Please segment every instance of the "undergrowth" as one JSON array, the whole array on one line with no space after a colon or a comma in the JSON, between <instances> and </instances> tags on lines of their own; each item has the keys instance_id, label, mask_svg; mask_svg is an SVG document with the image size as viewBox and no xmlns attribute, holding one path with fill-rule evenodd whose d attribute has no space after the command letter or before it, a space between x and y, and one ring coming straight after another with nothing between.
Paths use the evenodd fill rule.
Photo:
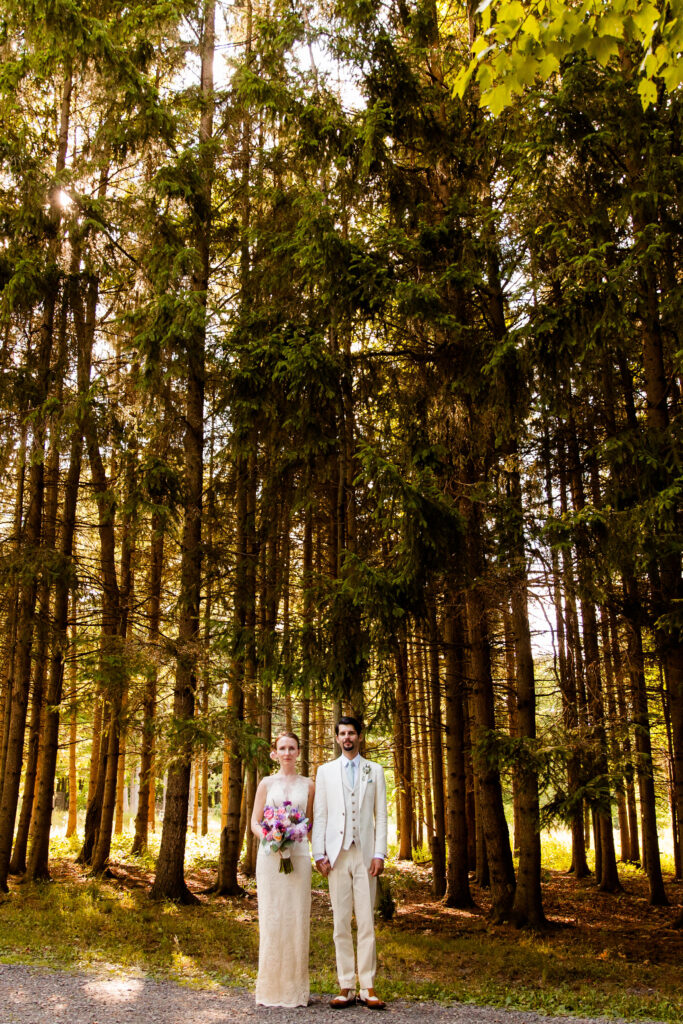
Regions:
<instances>
[{"instance_id":1,"label":"undergrowth","mask_svg":"<svg viewBox=\"0 0 683 1024\"><path fill-rule=\"evenodd\" d=\"M679 933L666 930L673 912L646 907L642 871L619 868L630 894L606 898L597 896L592 882L572 883L565 876L569 852L559 836L544 838L544 899L561 926L546 934L491 926L486 919L486 894L473 889L478 906L472 911L452 911L434 902L430 894L430 866L426 856L411 864L389 860L387 874L398 909L392 922L378 922L378 990L389 999L456 1001L561 1015L622 1017L633 1020L659 1020L678 1024L683 1017L683 942ZM130 857L131 833L113 837L112 867L119 880L87 877L75 863L79 840L56 836L51 846L56 881L25 886L13 880L10 894L0 902L0 960L64 969L101 969L164 978L203 987L220 985L254 987L258 955L257 905L253 881L246 881L247 896L225 900L202 894L200 907L187 908L150 901L148 894L159 836L153 836L150 852L141 857ZM326 993L337 990L329 901L321 879L315 873L311 929L311 990ZM204 838L188 835L187 872L193 889L201 894L213 878L219 841L215 830Z\"/></svg>"}]
</instances>

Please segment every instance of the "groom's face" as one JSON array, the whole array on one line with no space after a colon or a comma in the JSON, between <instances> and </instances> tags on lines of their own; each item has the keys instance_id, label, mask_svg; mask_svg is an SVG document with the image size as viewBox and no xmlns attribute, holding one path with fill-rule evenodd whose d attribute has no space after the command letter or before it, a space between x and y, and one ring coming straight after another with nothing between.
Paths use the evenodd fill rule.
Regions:
<instances>
[{"instance_id":1,"label":"groom's face","mask_svg":"<svg viewBox=\"0 0 683 1024\"><path fill-rule=\"evenodd\" d=\"M358 752L360 745L361 739L360 735L353 726L345 724L340 724L338 730L336 740L344 754L350 758L354 758Z\"/></svg>"}]
</instances>

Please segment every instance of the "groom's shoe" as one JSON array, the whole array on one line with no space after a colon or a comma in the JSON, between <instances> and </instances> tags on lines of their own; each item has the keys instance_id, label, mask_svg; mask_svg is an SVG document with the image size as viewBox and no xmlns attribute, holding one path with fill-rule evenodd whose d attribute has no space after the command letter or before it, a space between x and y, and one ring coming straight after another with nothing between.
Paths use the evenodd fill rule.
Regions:
<instances>
[{"instance_id":1,"label":"groom's shoe","mask_svg":"<svg viewBox=\"0 0 683 1024\"><path fill-rule=\"evenodd\" d=\"M356 995L349 989L342 989L339 994L331 999L329 1004L330 1008L337 1009L341 1009L349 1007L356 1003Z\"/></svg>"},{"instance_id":2,"label":"groom's shoe","mask_svg":"<svg viewBox=\"0 0 683 1024\"><path fill-rule=\"evenodd\" d=\"M382 1010L386 1009L386 1003L379 998L374 992L374 989L369 989L367 990L361 989L358 999L358 1002L362 1005L370 1009L378 1010Z\"/></svg>"}]
</instances>

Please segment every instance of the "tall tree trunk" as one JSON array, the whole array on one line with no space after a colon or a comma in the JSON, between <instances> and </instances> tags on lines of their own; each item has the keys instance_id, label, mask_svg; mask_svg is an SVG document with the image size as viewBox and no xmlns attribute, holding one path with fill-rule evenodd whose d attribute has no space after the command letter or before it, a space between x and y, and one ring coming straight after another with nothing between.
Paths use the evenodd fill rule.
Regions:
<instances>
[{"instance_id":1,"label":"tall tree trunk","mask_svg":"<svg viewBox=\"0 0 683 1024\"><path fill-rule=\"evenodd\" d=\"M662 876L657 824L650 723L641 632L639 626L641 619L640 599L635 579L630 574L624 579L625 601L629 613L627 628L628 654L627 658L631 687L637 758L636 767L639 789L645 867L648 878L650 905L668 905Z\"/></svg>"},{"instance_id":2,"label":"tall tree trunk","mask_svg":"<svg viewBox=\"0 0 683 1024\"><path fill-rule=\"evenodd\" d=\"M77 761L78 725L77 685L78 679L78 662L76 654L77 622L77 601L74 595L72 599L71 612L71 652L69 665L69 799L66 838L76 835L78 822L78 784Z\"/></svg>"},{"instance_id":3,"label":"tall tree trunk","mask_svg":"<svg viewBox=\"0 0 683 1024\"><path fill-rule=\"evenodd\" d=\"M18 609L18 586L15 581L11 586L8 599L9 609L6 630L8 641L6 659L6 669L0 696L2 715L0 722L0 779L4 778L8 745L11 710L16 664L17 621ZM23 513L26 470L26 449L28 425L23 402L19 411L20 423L20 432L17 461L17 480L15 492L15 506L13 527L14 555L18 556L21 550L23 531ZM0 797L2 783L0 781Z\"/></svg>"},{"instance_id":4,"label":"tall tree trunk","mask_svg":"<svg viewBox=\"0 0 683 1024\"><path fill-rule=\"evenodd\" d=\"M625 670L619 647L619 638L616 617L612 609L610 611L610 640L612 652L612 660L615 667L616 701L618 718L623 724L623 751L625 778L625 793L627 817L628 840L627 845L629 863L640 863L640 850L634 780L634 772L630 728L631 715L627 705L624 676Z\"/></svg>"},{"instance_id":5,"label":"tall tree trunk","mask_svg":"<svg viewBox=\"0 0 683 1024\"><path fill-rule=\"evenodd\" d=\"M14 874L23 874L26 869L26 857L31 823L37 801L39 774L42 758L43 739L41 733L44 724L45 710L44 694L48 655L51 587L47 574L42 576L38 591L39 611L34 672L34 685L33 702L29 735L29 754L26 766L22 807L15 841L10 869ZM56 550L57 522L57 513L59 501L59 481L60 431L53 421L45 478L45 502L43 531L43 546L45 551L54 554ZM63 379L67 370L67 316L68 304L65 296L60 308L56 369L55 399L61 404L63 400Z\"/></svg>"},{"instance_id":6,"label":"tall tree trunk","mask_svg":"<svg viewBox=\"0 0 683 1024\"><path fill-rule=\"evenodd\" d=\"M117 505L108 482L100 448L95 420L91 412L86 418L84 426L95 498L98 508L98 530L100 538L100 561L102 576L102 643L100 655L100 677L106 681L105 690L107 705L103 718L102 744L106 746L106 768L102 789L102 801L96 838L90 863L93 873L103 872L107 866L110 851L115 812L123 709L127 680L124 646L127 624L127 601L130 588L131 554L128 526L128 513L124 516L121 564L121 587L117 576L115 520ZM127 489L129 498L130 480Z\"/></svg>"},{"instance_id":7,"label":"tall tree trunk","mask_svg":"<svg viewBox=\"0 0 683 1024\"><path fill-rule=\"evenodd\" d=\"M65 652L68 648L68 624L69 598L72 582L71 571L83 445L82 417L78 416L72 435L69 466L64 492L60 546L62 569L55 582L53 642L47 691L42 764L32 837L27 867L27 879L32 880L49 878L49 844L59 737L60 706L62 698ZM77 291L77 283L71 285L71 302L78 346L77 377L79 398L84 401L90 386L90 374L98 291L96 280L91 279L88 285L85 311Z\"/></svg>"},{"instance_id":8,"label":"tall tree trunk","mask_svg":"<svg viewBox=\"0 0 683 1024\"><path fill-rule=\"evenodd\" d=\"M214 593L214 579L212 571L207 573L204 609L204 644L201 686L201 711L204 722L208 722L211 676L211 657L213 629L212 618L214 611L213 597ZM207 497L207 507L202 526L206 532L205 544L208 552L213 553L214 537L214 530L216 522L215 501L215 435L216 429L215 394L212 389L210 405L210 422ZM205 738L201 748L201 836L208 835L209 769L209 744Z\"/></svg>"},{"instance_id":9,"label":"tall tree trunk","mask_svg":"<svg viewBox=\"0 0 683 1024\"><path fill-rule=\"evenodd\" d=\"M0 891L8 891L7 884L23 760L24 738L30 686L33 642L38 581L37 571L25 572L19 588L16 666L12 696L0 808ZM34 424L28 487L28 507L23 535L22 550L28 559L33 560L39 550L44 493L44 423L39 413ZM57 295L54 289L45 296L40 335L36 375L36 409L41 408L47 396L53 337L54 314Z\"/></svg>"},{"instance_id":10,"label":"tall tree trunk","mask_svg":"<svg viewBox=\"0 0 683 1024\"><path fill-rule=\"evenodd\" d=\"M48 653L48 625L50 617L50 587L47 577L43 575L38 586L38 599L39 609L34 669L33 697L29 729L28 754L24 778L24 787L21 810L9 869L11 874L20 875L25 872L29 833L36 795L42 727L45 709L44 703L46 664ZM56 527L59 471L58 467L59 449L56 429L53 425L45 476L45 510L43 528L43 546L45 551L54 551L56 540ZM60 318L60 335L58 365L63 373L64 369L66 339L66 302L63 302Z\"/></svg>"},{"instance_id":11,"label":"tall tree trunk","mask_svg":"<svg viewBox=\"0 0 683 1024\"><path fill-rule=\"evenodd\" d=\"M86 808L90 803L96 790L100 760L100 752L102 735L103 705L99 684L94 696L92 715L92 737L88 776L88 787L86 803Z\"/></svg>"},{"instance_id":12,"label":"tall tree trunk","mask_svg":"<svg viewBox=\"0 0 683 1024\"><path fill-rule=\"evenodd\" d=\"M445 801L443 771L443 747L442 734L443 728L441 708L441 690L439 666L439 638L435 603L431 601L428 608L429 640L430 720L430 733L434 804L434 815L435 831L432 841L433 893L436 898L442 898L446 891L446 840Z\"/></svg>"},{"instance_id":13,"label":"tall tree trunk","mask_svg":"<svg viewBox=\"0 0 683 1024\"><path fill-rule=\"evenodd\" d=\"M416 697L418 712L418 722L421 746L423 751L421 784L424 796L424 812L428 838L430 843L434 830L432 795L428 732L428 712L430 711L425 683L424 652L425 641L420 633L415 640L414 649L414 658L416 674Z\"/></svg>"},{"instance_id":14,"label":"tall tree trunk","mask_svg":"<svg viewBox=\"0 0 683 1024\"><path fill-rule=\"evenodd\" d=\"M29 742L29 756L26 767L23 802L12 859L11 870L20 875L26 870L26 857L31 821L37 802L39 774L42 762L43 744L42 730L45 716L44 690L48 656L49 626L51 614L51 587L48 579L44 576L39 583L39 616L34 674L34 693ZM57 517L59 501L59 483L60 429L53 421L45 479L45 503L43 533L43 545L46 552L56 553L57 529ZM60 310L56 366L55 400L61 405L63 401L63 379L67 371L67 322L68 302L65 294Z\"/></svg>"},{"instance_id":15,"label":"tall tree trunk","mask_svg":"<svg viewBox=\"0 0 683 1024\"><path fill-rule=\"evenodd\" d=\"M583 765L581 756L572 747L580 748L586 729L585 700L583 678L583 665L579 637L578 617L575 594L575 580L570 553L564 547L561 562L562 567L561 578L565 604L566 638L566 666L565 687L562 691L564 724L568 737L570 752L567 765L567 776L569 796L577 803L570 822L572 841L572 859L568 873L573 873L576 879L587 877L590 873L586 854L587 846L584 825L584 800L576 801L576 795L582 786ZM560 432L557 453L560 488L560 512L567 516L569 503L565 444ZM550 478L550 460L548 456L546 476L546 491L549 503L552 508L552 482ZM561 617L560 579L555 589L555 600Z\"/></svg>"},{"instance_id":16,"label":"tall tree trunk","mask_svg":"<svg viewBox=\"0 0 683 1024\"><path fill-rule=\"evenodd\" d=\"M226 738L228 779L224 823L221 832L217 880L213 891L222 895L241 895L244 891L238 881L238 865L241 848L241 836L240 825L243 789L243 762L237 733L244 720L245 697L244 688L244 636L247 618L248 592L247 548L248 526L247 522L248 506L248 458L242 451L237 455L236 480L236 526L235 547L237 554L234 600L234 654L232 660L228 690L228 717L232 734Z\"/></svg>"},{"instance_id":17,"label":"tall tree trunk","mask_svg":"<svg viewBox=\"0 0 683 1024\"><path fill-rule=\"evenodd\" d=\"M529 744L528 756L517 768L520 822L520 857L512 913L513 918L518 925L530 925L538 929L547 925L542 901L541 876L540 812L537 768L535 760L536 718L536 702L534 668L528 614L528 582L523 527L523 514L520 472L515 468L509 478L509 496L512 507L513 523L512 555L514 559L511 593L512 623L514 632L516 675L516 721L519 738Z\"/></svg>"},{"instance_id":18,"label":"tall tree trunk","mask_svg":"<svg viewBox=\"0 0 683 1024\"><path fill-rule=\"evenodd\" d=\"M670 712L668 698L664 685L664 672L660 664L660 692L666 730L668 751L668 787L669 803L672 825L672 833L674 849L674 863L675 879L680 880L683 876L683 864L681 860L679 842L681 824L677 817L673 768L674 761L671 728Z\"/></svg>"},{"instance_id":19,"label":"tall tree trunk","mask_svg":"<svg viewBox=\"0 0 683 1024\"><path fill-rule=\"evenodd\" d=\"M195 200L201 209L201 217L195 213L196 225L194 243L199 256L199 266L193 277L192 286L197 306L197 323L187 346L184 447L185 469L184 525L181 546L181 580L178 646L173 703L173 715L176 722L183 723L177 759L169 770L166 806L155 879L151 892L153 898L167 898L183 903L197 902L185 883L184 869L192 748L192 735L188 725L194 717L197 682L197 643L200 633L201 568L202 564L201 532L202 516L206 327L212 227L212 207L213 159L211 144L214 109L215 0L204 0L202 25L200 86L202 101L199 132L199 156L200 182Z\"/></svg>"},{"instance_id":20,"label":"tall tree trunk","mask_svg":"<svg viewBox=\"0 0 683 1024\"><path fill-rule=\"evenodd\" d=\"M448 786L448 848L446 906L464 908L473 906L469 883L467 806L466 801L465 728L464 703L465 699L464 640L462 621L462 612L453 596L449 595L444 612L446 705L446 755Z\"/></svg>"},{"instance_id":21,"label":"tall tree trunk","mask_svg":"<svg viewBox=\"0 0 683 1024\"><path fill-rule=\"evenodd\" d=\"M502 612L506 676L506 702L508 714L509 730L511 738L517 738L519 734L517 719L515 647L514 630L509 604L506 599L502 604ZM521 831L520 814L519 781L518 772L513 772L511 781L513 813L513 851L515 856L519 856Z\"/></svg>"},{"instance_id":22,"label":"tall tree trunk","mask_svg":"<svg viewBox=\"0 0 683 1024\"><path fill-rule=\"evenodd\" d=\"M600 836L600 873L597 869L598 859L596 849L596 877L601 891L616 892L621 890L616 860L611 812L611 800L601 671L597 621L594 603L591 596L591 561L584 533L580 532L577 542L577 550L581 589L580 599L586 672L586 686L595 744L594 770L597 777L600 796L600 805L597 810L597 824ZM579 512L586 508L580 455L573 419L568 429L569 463L569 473L574 509Z\"/></svg>"},{"instance_id":23,"label":"tall tree trunk","mask_svg":"<svg viewBox=\"0 0 683 1024\"><path fill-rule=\"evenodd\" d=\"M246 604L244 643L245 664L244 670L245 708L246 720L252 728L259 728L259 712L256 657L256 607L257 569L259 561L259 544L257 536L256 516L258 480L256 453L253 447L249 454L248 472L247 523ZM245 845L245 852L242 863L243 872L250 877L255 875L258 843L249 826L250 819L257 786L257 771L255 762L250 759L245 765L245 777L240 818L240 849Z\"/></svg>"},{"instance_id":24,"label":"tall tree trunk","mask_svg":"<svg viewBox=\"0 0 683 1024\"><path fill-rule=\"evenodd\" d=\"M395 645L395 660L397 680L396 689L396 722L395 726L396 750L399 776L397 781L400 812L400 825L398 859L403 860L412 860L413 811L412 796L412 762L409 705L409 687L406 645L404 636L398 636Z\"/></svg>"},{"instance_id":25,"label":"tall tree trunk","mask_svg":"<svg viewBox=\"0 0 683 1024\"><path fill-rule=\"evenodd\" d=\"M641 325L642 361L646 400L647 429L650 451L661 452L661 467L657 478L660 487L669 485L671 471L667 468L671 451L668 378L664 360L664 342L661 318L657 258L649 245L648 226L658 219L642 179L641 160L634 154L628 154L627 166L632 184L633 208L633 224L637 234L640 261L638 298ZM655 641L666 672L671 722L677 816L679 822L683 820L683 640L679 628L655 628ZM657 621L670 613L672 607L679 606L683 596L683 577L681 573L681 554L679 550L672 550L670 538L663 536L663 552L660 556L656 584L653 588L654 617ZM679 829L679 859L683 859L683 830ZM680 530L681 514L679 506L676 516ZM639 697L639 709L642 714L642 701Z\"/></svg>"},{"instance_id":26,"label":"tall tree trunk","mask_svg":"<svg viewBox=\"0 0 683 1024\"><path fill-rule=\"evenodd\" d=\"M140 783L138 807L135 822L135 833L131 854L141 854L147 849L150 820L150 804L153 808L154 794L153 758L157 691L157 653L160 631L161 591L164 544L164 522L159 512L152 516L151 529L148 594L148 642L150 654L145 671L146 676L143 699L143 716L140 755Z\"/></svg>"},{"instance_id":27,"label":"tall tree trunk","mask_svg":"<svg viewBox=\"0 0 683 1024\"><path fill-rule=\"evenodd\" d=\"M19 592L17 642L17 661L0 809L0 890L6 890L11 845L13 836L23 752L23 745L30 675L37 580L29 577L22 584ZM50 215L55 229L50 243L48 258L55 282L44 297L38 354L35 395L35 409L40 409L48 394L55 310L60 285L57 264L59 249L58 230L60 215L56 185L50 196ZM44 422L40 414L35 420L28 497L28 509L23 539L26 551L34 551L39 542L44 488L43 445ZM60 176L66 165L71 105L72 81L71 65L67 57L61 93L58 141L55 165L55 177Z\"/></svg>"},{"instance_id":28,"label":"tall tree trunk","mask_svg":"<svg viewBox=\"0 0 683 1024\"><path fill-rule=\"evenodd\" d=\"M600 627L605 667L605 688L608 716L608 729L612 761L615 766L615 792L619 825L621 862L627 863L631 861L627 787L627 776L629 769L626 754L627 746L624 742L624 737L628 738L628 720L619 714L618 703L619 676L621 669L621 658L619 650L618 636L611 635L609 610L601 607L600 616Z\"/></svg>"},{"instance_id":29,"label":"tall tree trunk","mask_svg":"<svg viewBox=\"0 0 683 1024\"><path fill-rule=\"evenodd\" d=\"M425 817L424 800L424 777L425 767L424 762L425 752L422 746L422 737L420 721L422 716L418 693L414 638L409 637L407 650L408 658L408 671L413 683L410 695L410 711L414 741L415 811L413 825L413 848L417 850L424 846L424 821Z\"/></svg>"},{"instance_id":30,"label":"tall tree trunk","mask_svg":"<svg viewBox=\"0 0 683 1024\"><path fill-rule=\"evenodd\" d=\"M487 757L487 745L495 730L494 697L486 608L483 597L481 579L484 566L477 507L473 506L470 511L468 535L469 569L474 583L466 592L467 624L470 652L472 727L473 761L479 796L478 807L486 850L492 897L491 915L496 922L505 919L511 910L515 892L515 877L507 823L504 811L501 782L498 767Z\"/></svg>"},{"instance_id":31,"label":"tall tree trunk","mask_svg":"<svg viewBox=\"0 0 683 1024\"><path fill-rule=\"evenodd\" d=\"M302 648L303 690L301 698L301 747L300 770L303 775L308 776L310 771L310 700L314 674L314 655L315 635L314 612L313 571L313 511L309 501L304 509L304 526L302 552L302 635L301 642ZM307 478L310 487L310 474L307 469Z\"/></svg>"},{"instance_id":32,"label":"tall tree trunk","mask_svg":"<svg viewBox=\"0 0 683 1024\"><path fill-rule=\"evenodd\" d=\"M105 699L99 700L97 708L99 732L97 750L97 763L93 766L91 758L91 781L86 809L83 843L76 862L85 865L91 864L98 837L101 817L107 768L108 745L105 729L109 707Z\"/></svg>"}]
</instances>

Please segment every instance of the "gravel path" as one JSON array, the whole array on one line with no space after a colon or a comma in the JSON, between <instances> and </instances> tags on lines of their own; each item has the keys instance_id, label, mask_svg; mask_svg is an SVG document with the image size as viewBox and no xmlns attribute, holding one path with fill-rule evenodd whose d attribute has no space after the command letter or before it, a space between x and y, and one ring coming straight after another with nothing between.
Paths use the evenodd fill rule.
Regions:
<instances>
[{"instance_id":1,"label":"gravel path","mask_svg":"<svg viewBox=\"0 0 683 1024\"><path fill-rule=\"evenodd\" d=\"M525 1011L515 1011L455 1004L392 1002L382 1015L357 1006L341 1012L328 1009L327 997L314 996L308 1008L291 1010L255 1008L252 993L242 989L200 990L167 981L154 981L144 977L123 977L118 973L74 973L0 964L0 1024L228 1024L233 1021L270 1024L369 1024L375 1018L388 1024L547 1024L580 1020L585 1024L607 1024L607 1018L554 1018ZM612 1018L608 1024L618 1024Z\"/></svg>"}]
</instances>

